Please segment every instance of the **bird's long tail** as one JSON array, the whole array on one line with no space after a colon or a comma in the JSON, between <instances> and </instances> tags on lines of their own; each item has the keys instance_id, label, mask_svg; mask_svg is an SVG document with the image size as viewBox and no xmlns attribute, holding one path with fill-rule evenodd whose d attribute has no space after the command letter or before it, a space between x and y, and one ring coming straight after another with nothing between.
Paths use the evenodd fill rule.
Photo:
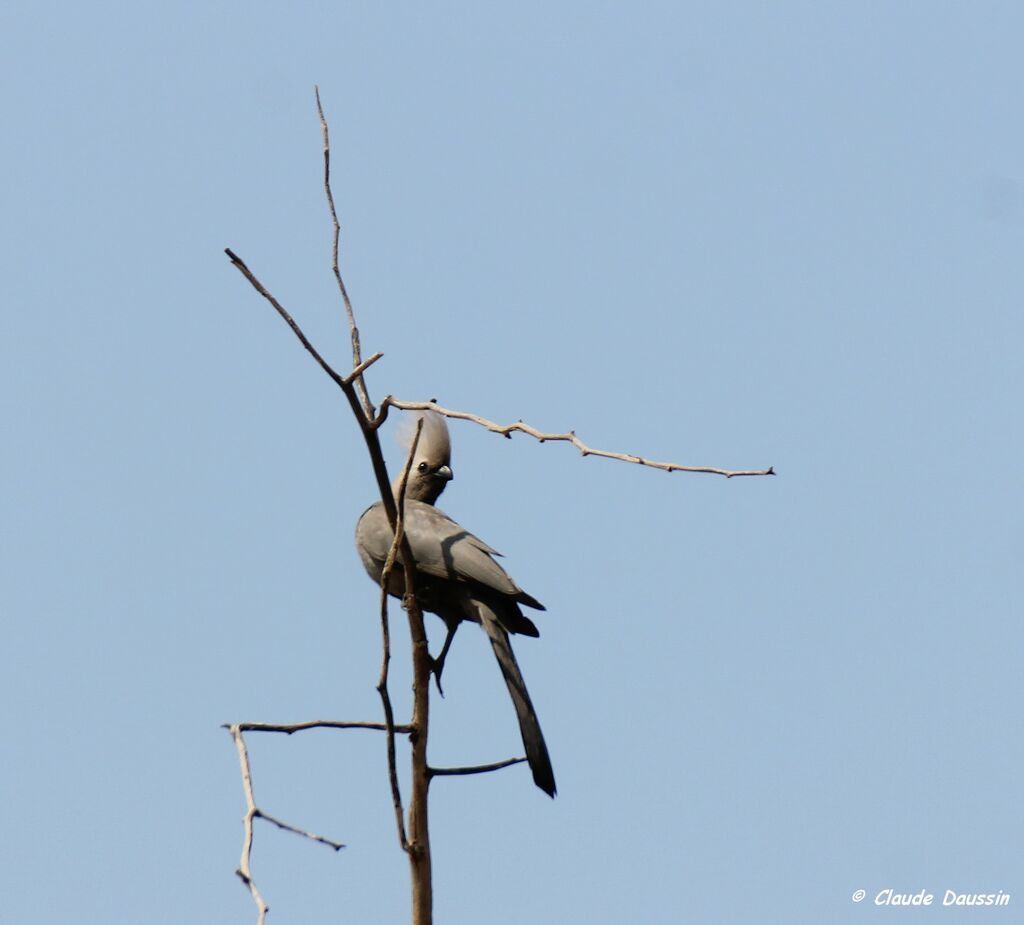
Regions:
<instances>
[{"instance_id":1,"label":"bird's long tail","mask_svg":"<svg viewBox=\"0 0 1024 925\"><path fill-rule=\"evenodd\" d=\"M510 644L509 637L495 615L486 604L478 603L477 610L481 618L481 623L488 636L505 680L516 711L528 762L536 785L551 797L555 797L556 787L553 770L547 748L536 713L531 701L521 672Z\"/></svg>"}]
</instances>

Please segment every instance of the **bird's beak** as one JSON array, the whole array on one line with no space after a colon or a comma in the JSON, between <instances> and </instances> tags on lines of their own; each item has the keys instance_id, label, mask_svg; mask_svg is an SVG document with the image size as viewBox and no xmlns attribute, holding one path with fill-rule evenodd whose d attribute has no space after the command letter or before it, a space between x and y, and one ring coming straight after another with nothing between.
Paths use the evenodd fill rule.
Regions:
<instances>
[{"instance_id":1,"label":"bird's beak","mask_svg":"<svg viewBox=\"0 0 1024 925\"><path fill-rule=\"evenodd\" d=\"M435 473L435 476L445 481L453 480L454 476L453 471L449 466L445 465L438 468Z\"/></svg>"}]
</instances>

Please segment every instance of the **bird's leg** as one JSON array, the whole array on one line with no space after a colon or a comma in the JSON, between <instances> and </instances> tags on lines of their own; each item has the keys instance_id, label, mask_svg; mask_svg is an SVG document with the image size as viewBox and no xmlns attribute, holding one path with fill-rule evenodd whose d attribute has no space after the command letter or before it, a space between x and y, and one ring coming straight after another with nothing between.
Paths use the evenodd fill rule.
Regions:
<instances>
[{"instance_id":1,"label":"bird's leg","mask_svg":"<svg viewBox=\"0 0 1024 925\"><path fill-rule=\"evenodd\" d=\"M443 670L445 661L458 625L457 622L447 626L447 633L446 638L440 653L436 658L432 659L433 665L433 671L439 694L443 697L444 694L441 683L441 677Z\"/></svg>"}]
</instances>

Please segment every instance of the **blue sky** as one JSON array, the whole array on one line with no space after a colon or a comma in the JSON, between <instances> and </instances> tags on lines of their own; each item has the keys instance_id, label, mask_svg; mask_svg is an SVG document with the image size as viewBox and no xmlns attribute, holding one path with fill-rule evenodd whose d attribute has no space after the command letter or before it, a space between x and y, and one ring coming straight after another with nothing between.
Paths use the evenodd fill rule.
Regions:
<instances>
[{"instance_id":1,"label":"blue sky","mask_svg":"<svg viewBox=\"0 0 1024 925\"><path fill-rule=\"evenodd\" d=\"M5 444L0 502L0 695L7 708L0 774L0 891L10 922L254 922L254 908L235 877L244 807L235 753L221 722L379 717L376 595L351 546L354 523L375 493L365 453L343 398L222 255L237 250L340 368L349 351L332 277L313 86L319 83L332 128L344 271L368 352L386 353L368 377L371 390L579 434L593 445L689 464L778 469L778 479L733 480L653 472L453 424L455 473L443 508L506 554L510 573L549 608L516 649L551 748L560 794L549 802L521 768L433 786L436 915L441 922L847 923L910 914L872 904L879 890L1013 894L1012 905L987 914L1008 923L1020 904L1021 498L1019 475L1024 218L1023 9L1012 3L450 4L100 3L8 6L0 19L4 138L0 233L5 266L0 359ZM381 739L373 733L250 737L257 800L266 811L349 844L339 853L260 827L252 865L275 922L405 920L407 872L394 836ZM519 752L514 716L484 636L468 626L456 640L433 716L431 759L438 764L481 763ZM404 632L397 632L394 692L401 707L409 684ZM973 922L976 910L930 908L919 915Z\"/></svg>"}]
</instances>

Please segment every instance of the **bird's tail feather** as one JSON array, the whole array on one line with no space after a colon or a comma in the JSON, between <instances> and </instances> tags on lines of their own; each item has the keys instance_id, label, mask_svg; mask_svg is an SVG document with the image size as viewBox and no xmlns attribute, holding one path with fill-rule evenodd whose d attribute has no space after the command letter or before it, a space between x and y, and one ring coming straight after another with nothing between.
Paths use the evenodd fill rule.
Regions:
<instances>
[{"instance_id":1,"label":"bird's tail feather","mask_svg":"<svg viewBox=\"0 0 1024 925\"><path fill-rule=\"evenodd\" d=\"M553 769L539 722L509 640L508 634L500 624L495 614L484 604L479 604L477 608L505 680L518 717L521 734L527 757L536 785L551 797L555 797L556 789Z\"/></svg>"}]
</instances>

